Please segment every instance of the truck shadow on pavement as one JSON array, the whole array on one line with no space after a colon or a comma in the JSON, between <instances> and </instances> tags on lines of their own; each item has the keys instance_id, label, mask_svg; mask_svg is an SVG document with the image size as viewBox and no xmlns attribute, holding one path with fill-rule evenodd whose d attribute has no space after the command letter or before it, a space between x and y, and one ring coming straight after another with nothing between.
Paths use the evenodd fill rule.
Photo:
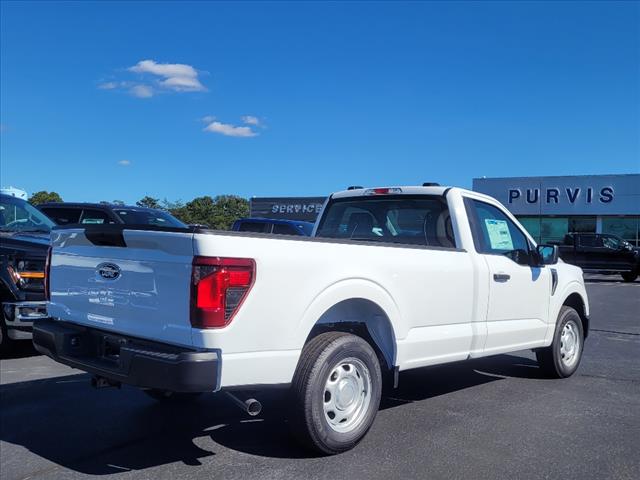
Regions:
<instances>
[{"instance_id":1,"label":"truck shadow on pavement","mask_svg":"<svg viewBox=\"0 0 640 480\"><path fill-rule=\"evenodd\" d=\"M308 458L314 455L300 447L289 434L285 418L287 413L285 393L276 391L257 396L264 404L263 414L255 418L248 417L222 395L204 395L189 404L160 404L134 388L112 389L97 391L89 387L89 375L80 374L4 385L0 387L0 439L3 443L3 469L8 478L36 475L55 477L55 470L61 467L86 474L101 475L142 470L178 462L195 466L216 463L214 456L224 452L227 463L230 454L226 449L258 456L276 458ZM508 355L410 371L400 375L400 388L383 393L381 409L401 408L405 405L510 377L542 379L536 363L528 358ZM22 446L42 459L34 459L27 454L28 462L6 462L12 453L21 450L15 446Z\"/></svg>"}]
</instances>

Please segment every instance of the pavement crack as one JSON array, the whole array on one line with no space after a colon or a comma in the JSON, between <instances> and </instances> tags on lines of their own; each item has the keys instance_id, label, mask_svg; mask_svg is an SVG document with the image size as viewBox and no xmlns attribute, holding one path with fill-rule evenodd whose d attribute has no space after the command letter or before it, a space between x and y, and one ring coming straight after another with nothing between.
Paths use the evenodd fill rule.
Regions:
<instances>
[{"instance_id":1,"label":"pavement crack","mask_svg":"<svg viewBox=\"0 0 640 480\"><path fill-rule=\"evenodd\" d=\"M591 328L589 331L592 332L609 333L623 335L636 336L640 336L640 333L626 332L618 331L614 330L596 329Z\"/></svg>"}]
</instances>

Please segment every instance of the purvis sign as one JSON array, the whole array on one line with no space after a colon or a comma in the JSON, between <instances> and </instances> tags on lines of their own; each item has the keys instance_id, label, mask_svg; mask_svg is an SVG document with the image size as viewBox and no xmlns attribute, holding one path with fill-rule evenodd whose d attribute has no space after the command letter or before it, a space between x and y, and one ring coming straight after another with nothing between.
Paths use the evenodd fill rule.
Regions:
<instances>
[{"instance_id":1,"label":"purvis sign","mask_svg":"<svg viewBox=\"0 0 640 480\"><path fill-rule=\"evenodd\" d=\"M579 199L589 204L593 202L594 196L594 191L592 187L587 187L584 193L580 187L571 188L567 187L562 191L558 188L549 188L545 190L542 199L540 195L541 192L539 188L530 189L526 189L526 196L524 198L527 203L534 204L543 201L547 203L559 203L562 195L566 192L566 198L571 204L575 204ZM600 189L597 198L602 203L609 203L613 201L614 195L614 191L613 187L607 186ZM508 203L511 204L520 199L523 195L520 188L509 189L508 199Z\"/></svg>"},{"instance_id":2,"label":"purvis sign","mask_svg":"<svg viewBox=\"0 0 640 480\"><path fill-rule=\"evenodd\" d=\"M473 180L473 190L498 198L515 215L640 215L640 174L629 174L627 175L605 175L583 176L549 177L483 178Z\"/></svg>"}]
</instances>

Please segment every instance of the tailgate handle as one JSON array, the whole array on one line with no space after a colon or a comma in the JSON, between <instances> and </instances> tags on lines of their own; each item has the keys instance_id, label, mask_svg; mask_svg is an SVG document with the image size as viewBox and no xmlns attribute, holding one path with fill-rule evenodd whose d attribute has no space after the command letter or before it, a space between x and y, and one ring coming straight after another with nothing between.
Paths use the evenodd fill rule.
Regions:
<instances>
[{"instance_id":1,"label":"tailgate handle","mask_svg":"<svg viewBox=\"0 0 640 480\"><path fill-rule=\"evenodd\" d=\"M494 281L499 282L505 282L509 280L511 275L502 273L498 273L493 275Z\"/></svg>"}]
</instances>

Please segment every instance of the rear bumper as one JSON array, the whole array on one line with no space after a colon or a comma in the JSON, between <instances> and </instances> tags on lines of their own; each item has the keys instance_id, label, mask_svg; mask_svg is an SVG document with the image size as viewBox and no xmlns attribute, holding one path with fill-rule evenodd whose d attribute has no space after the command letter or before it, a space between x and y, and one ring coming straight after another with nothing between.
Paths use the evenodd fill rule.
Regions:
<instances>
[{"instance_id":1,"label":"rear bumper","mask_svg":"<svg viewBox=\"0 0 640 480\"><path fill-rule=\"evenodd\" d=\"M3 304L5 325L6 324L8 337L13 340L24 340L32 338L32 326L34 321L38 321L47 318L46 306L46 302L42 301L26 301L22 302L7 302Z\"/></svg>"},{"instance_id":2,"label":"rear bumper","mask_svg":"<svg viewBox=\"0 0 640 480\"><path fill-rule=\"evenodd\" d=\"M203 392L219 390L221 362L220 351L196 351L161 343L149 341L55 320L48 319L35 322L33 330L33 342L36 349L40 352L63 364L118 382L144 388L153 388L178 392Z\"/></svg>"}]
</instances>

